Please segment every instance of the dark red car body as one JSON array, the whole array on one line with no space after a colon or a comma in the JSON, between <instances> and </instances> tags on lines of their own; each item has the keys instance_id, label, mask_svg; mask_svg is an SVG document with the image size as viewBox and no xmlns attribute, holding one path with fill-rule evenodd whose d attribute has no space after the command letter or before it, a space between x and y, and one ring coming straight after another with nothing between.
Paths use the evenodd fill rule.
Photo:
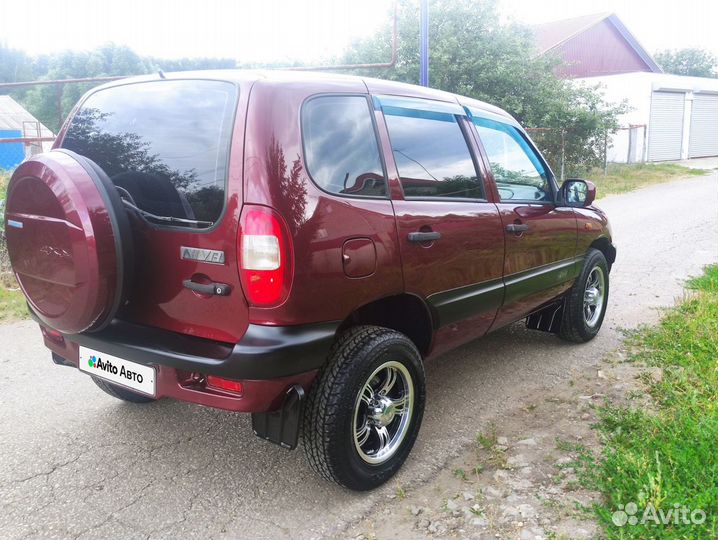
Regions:
<instances>
[{"instance_id":1,"label":"dark red car body","mask_svg":"<svg viewBox=\"0 0 718 540\"><path fill-rule=\"evenodd\" d=\"M318 187L307 172L300 117L303 104L316 95L398 96L450 103L510 119L502 110L474 100L415 86L355 77L298 73L212 72L168 75L168 80L215 79L238 85L238 100L232 133L224 209L218 223L203 231L147 223L135 230L136 273L130 300L121 318L100 331L75 334L57 331L41 321L45 343L58 363L77 365L79 343L157 368L157 398L169 397L234 411L263 412L279 408L286 390L297 383L308 391L337 332L355 323L379 324L402 331L413 340L424 357L432 357L523 318L562 297L578 274L582 255L592 246L602 251L609 263L616 259L606 216L594 206L583 208L554 203L502 202L484 148L468 117L457 120L466 134L486 195L483 201L413 200L404 196L382 110L374 107L373 114L390 196L383 198L332 194ZM294 257L285 301L274 307L251 306L241 291L238 246L241 213L249 204L273 209L285 221ZM233 292L227 296L197 294L182 285L187 279L230 284ZM181 259L178 255L185 246L224 252L224 265ZM242 381L242 395L210 388L202 380L208 373ZM28 248L25 256L12 259L16 271L34 272L41 263ZM82 280L82 276L63 277L62 254L44 280ZM409 241L410 232L440 232L441 240L418 243ZM99 199L89 212L101 227L105 211ZM78 244L62 246L67 252L88 250L84 237L77 235ZM527 232L506 233L507 224L529 224ZM67 123L54 146L62 149ZM101 274L108 280L117 279L111 267ZM34 233L44 237L48 231L37 225ZM72 216L72 201L67 199L65 210ZM87 303L106 301L101 297L88 297ZM158 79L144 76L128 83ZM553 197L559 190L552 176ZM109 285L95 284L90 289L99 290ZM129 84L124 80L102 88ZM47 243L39 237L32 246Z\"/></svg>"}]
</instances>

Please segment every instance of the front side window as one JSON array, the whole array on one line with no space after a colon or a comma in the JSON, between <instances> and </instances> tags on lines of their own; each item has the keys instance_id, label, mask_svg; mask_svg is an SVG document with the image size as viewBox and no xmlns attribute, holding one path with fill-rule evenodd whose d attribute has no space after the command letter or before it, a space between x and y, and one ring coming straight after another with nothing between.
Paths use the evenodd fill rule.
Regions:
<instances>
[{"instance_id":1,"label":"front side window","mask_svg":"<svg viewBox=\"0 0 718 540\"><path fill-rule=\"evenodd\" d=\"M498 189L501 200L540 201L551 201L552 197L549 181L545 168L527 142L515 127L510 125L483 118L474 117L474 123L489 160Z\"/></svg>"},{"instance_id":2,"label":"front side window","mask_svg":"<svg viewBox=\"0 0 718 540\"><path fill-rule=\"evenodd\" d=\"M306 166L313 180L324 190L335 194L385 197L387 193L386 183L378 145L368 101L364 96L320 96L307 101L302 109L302 129Z\"/></svg>"},{"instance_id":3,"label":"front side window","mask_svg":"<svg viewBox=\"0 0 718 540\"><path fill-rule=\"evenodd\" d=\"M100 90L90 96L75 115L61 145L89 158L98 164L118 188L123 197L142 211L157 216L180 219L168 221L174 225L200 228L210 226L220 218L224 205L229 152L237 92L236 86L226 82L203 80L164 80L123 85Z\"/></svg>"},{"instance_id":4,"label":"front side window","mask_svg":"<svg viewBox=\"0 0 718 540\"><path fill-rule=\"evenodd\" d=\"M447 113L385 107L384 112L392 148L405 196L410 197L444 197L484 199L483 189L463 133L454 115Z\"/></svg>"}]
</instances>

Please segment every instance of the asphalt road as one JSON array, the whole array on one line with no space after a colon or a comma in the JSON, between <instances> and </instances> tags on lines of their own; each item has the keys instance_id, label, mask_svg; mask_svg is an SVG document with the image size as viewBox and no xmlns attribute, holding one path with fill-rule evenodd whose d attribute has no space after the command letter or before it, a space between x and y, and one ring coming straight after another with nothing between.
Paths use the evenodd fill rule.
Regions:
<instances>
[{"instance_id":1,"label":"asphalt road","mask_svg":"<svg viewBox=\"0 0 718 540\"><path fill-rule=\"evenodd\" d=\"M378 506L400 484L405 487L431 480L432 475L490 422L500 422L502 409L532 389L565 383L573 369L590 364L620 343L622 329L657 320L660 306L670 305L680 293L684 277L698 273L704 264L718 260L718 174L661 185L599 201L611 218L619 256L611 276L611 298L602 333L591 343L579 346L566 344L549 335L529 332L516 324L442 357L428 366L428 403L423 427L414 451L396 481L370 494L354 494L316 478L307 466L301 450L289 452L259 440L250 432L249 417L165 400L148 406L131 406L108 397L78 371L52 364L35 325L29 322L0 326L0 537L11 539L45 537L100 538L305 538L331 535Z\"/></svg>"}]
</instances>

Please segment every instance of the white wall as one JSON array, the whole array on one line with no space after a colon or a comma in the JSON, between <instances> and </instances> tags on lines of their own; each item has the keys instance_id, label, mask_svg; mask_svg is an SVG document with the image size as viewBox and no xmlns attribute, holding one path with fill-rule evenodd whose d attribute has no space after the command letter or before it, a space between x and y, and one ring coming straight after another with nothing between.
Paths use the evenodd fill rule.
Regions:
<instances>
[{"instance_id":1,"label":"white wall","mask_svg":"<svg viewBox=\"0 0 718 540\"><path fill-rule=\"evenodd\" d=\"M682 151L682 158L687 159L691 108L694 92L703 91L718 93L718 79L643 72L577 79L573 80L578 84L590 86L600 85L600 90L608 102L619 103L626 100L631 110L619 118L619 122L622 127L633 125L646 125L646 128L637 128L637 161L644 161L646 156L647 129L650 115L651 95L654 90L678 90L686 92L686 102ZM614 162L627 162L629 147L629 129L621 129L609 140L608 160Z\"/></svg>"}]
</instances>

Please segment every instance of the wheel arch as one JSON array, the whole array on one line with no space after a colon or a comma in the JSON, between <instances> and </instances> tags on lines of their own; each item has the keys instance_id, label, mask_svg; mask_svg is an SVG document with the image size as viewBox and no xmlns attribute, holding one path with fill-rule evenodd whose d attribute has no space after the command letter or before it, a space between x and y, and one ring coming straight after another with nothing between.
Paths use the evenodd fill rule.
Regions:
<instances>
[{"instance_id":1,"label":"wheel arch","mask_svg":"<svg viewBox=\"0 0 718 540\"><path fill-rule=\"evenodd\" d=\"M609 272L616 258L616 249L611 242L608 237L603 236L598 238L591 243L589 247L596 249L602 252L608 264Z\"/></svg>"},{"instance_id":2,"label":"wheel arch","mask_svg":"<svg viewBox=\"0 0 718 540\"><path fill-rule=\"evenodd\" d=\"M340 325L337 332L341 332L353 326L366 324L380 326L393 329L404 334L414 343L421 354L425 356L430 350L434 333L431 313L425 301L416 295L405 293L381 298L363 305L354 310Z\"/></svg>"}]
</instances>

